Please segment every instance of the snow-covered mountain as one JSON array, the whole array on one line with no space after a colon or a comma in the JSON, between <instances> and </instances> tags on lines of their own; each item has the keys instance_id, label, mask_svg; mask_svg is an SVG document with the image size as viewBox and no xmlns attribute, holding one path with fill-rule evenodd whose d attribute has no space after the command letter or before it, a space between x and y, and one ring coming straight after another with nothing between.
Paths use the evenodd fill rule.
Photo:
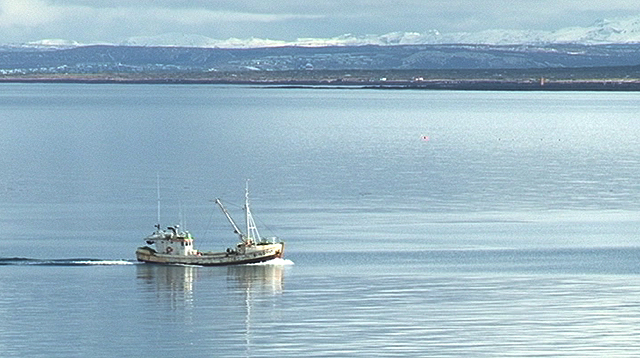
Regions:
<instances>
[{"instance_id":1,"label":"snow-covered mountain","mask_svg":"<svg viewBox=\"0 0 640 358\"><path fill-rule=\"evenodd\" d=\"M78 42L69 40L59 39L43 39L43 40L31 42L30 42L25 45L30 45L36 47L73 47L81 45Z\"/></svg>"},{"instance_id":2,"label":"snow-covered mountain","mask_svg":"<svg viewBox=\"0 0 640 358\"><path fill-rule=\"evenodd\" d=\"M587 27L570 27L552 31L514 30L489 30L473 33L464 32L444 34L439 37L436 43L441 44L480 44L501 45L524 44L567 44L571 43L582 44L603 44L614 43L623 44L640 42L640 16L626 18L621 18L610 20L599 20Z\"/></svg>"},{"instance_id":3,"label":"snow-covered mountain","mask_svg":"<svg viewBox=\"0 0 640 358\"><path fill-rule=\"evenodd\" d=\"M248 48L271 47L276 47L287 46L288 42L274 40L254 38L244 39L231 38L224 40L219 40L196 34L169 33L164 35L150 36L130 37L118 45L133 46L174 46L185 47L224 48Z\"/></svg>"},{"instance_id":4,"label":"snow-covered mountain","mask_svg":"<svg viewBox=\"0 0 640 358\"><path fill-rule=\"evenodd\" d=\"M602 44L615 43L619 44L640 43L640 14L639 16L606 20L599 20L587 27L570 27L553 31L513 30L498 29L475 32L442 33L434 29L424 32L394 32L382 35L361 35L347 34L330 38L299 38L293 41L288 41L257 38L253 37L245 39L231 38L222 40L194 34L171 33L154 36L145 36L131 37L116 45L154 47L161 46L215 48L256 48L297 46L303 47L350 46L376 45L381 46L443 44L529 45L558 44ZM28 47L71 47L82 45L74 41L58 40L44 40L25 44Z\"/></svg>"},{"instance_id":5,"label":"snow-covered mountain","mask_svg":"<svg viewBox=\"0 0 640 358\"><path fill-rule=\"evenodd\" d=\"M140 46L167 46L221 48L253 48L276 47L316 47L339 46L353 46L376 45L383 46L443 43L439 40L442 36L436 29L424 33L412 32L395 32L382 35L362 35L346 34L330 38L299 38L293 41L288 41L254 38L243 39L233 38L223 40L215 39L199 35L170 33L162 35L145 37L133 37L124 41L119 45Z\"/></svg>"},{"instance_id":6,"label":"snow-covered mountain","mask_svg":"<svg viewBox=\"0 0 640 358\"><path fill-rule=\"evenodd\" d=\"M611 20L600 20L594 23L592 26L583 28L579 27L564 28L551 33L553 42L558 43L574 43L593 44L616 43L636 43L640 42L640 16L615 19Z\"/></svg>"},{"instance_id":7,"label":"snow-covered mountain","mask_svg":"<svg viewBox=\"0 0 640 358\"><path fill-rule=\"evenodd\" d=\"M255 38L254 37L246 39L232 38L221 40L193 34L168 33L163 35L144 37L130 37L119 45L136 46L169 46L219 48L254 48L295 46L306 47L347 46L379 45L383 46L388 45L419 44L436 43L437 30L423 34L412 32L396 32L383 35L370 35L358 36L351 34L347 34L331 38L300 38L294 41L287 41Z\"/></svg>"},{"instance_id":8,"label":"snow-covered mountain","mask_svg":"<svg viewBox=\"0 0 640 358\"><path fill-rule=\"evenodd\" d=\"M564 44L568 43L587 44L628 43L640 43L640 16L621 18L609 20L599 20L589 27L574 27L564 28L554 31L514 30L506 30L498 29L475 32L442 33L436 30L432 30L425 32L394 32L382 35L361 35L347 34L330 38L299 38L293 41L286 41L254 38L244 39L233 38L224 40L220 40L198 35L193 35L173 33L162 35L146 37L131 37L120 44L125 45L148 46L214 47L223 48L245 48L268 47L297 46L305 47L350 46L376 45L383 46L406 45L441 44L476 44L499 45L528 44Z\"/></svg>"}]
</instances>

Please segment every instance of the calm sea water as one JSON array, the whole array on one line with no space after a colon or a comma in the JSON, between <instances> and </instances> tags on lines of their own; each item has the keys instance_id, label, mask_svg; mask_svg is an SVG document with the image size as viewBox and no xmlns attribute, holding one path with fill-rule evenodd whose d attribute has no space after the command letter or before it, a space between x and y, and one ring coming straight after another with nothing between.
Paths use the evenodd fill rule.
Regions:
<instances>
[{"instance_id":1,"label":"calm sea water","mask_svg":"<svg viewBox=\"0 0 640 358\"><path fill-rule=\"evenodd\" d=\"M640 93L540 93L277 89L213 86L0 84L0 306L0 350L2 357L111 357L115 356L192 357L346 357L637 356L640 344ZM181 224L193 233L201 250L221 250L234 244L235 236L211 200L220 196L239 219L245 181L249 177L253 208L265 236L277 235L287 242L286 260L259 265L216 268L135 264L134 252L156 223L156 176L160 177L162 225Z\"/></svg>"}]
</instances>

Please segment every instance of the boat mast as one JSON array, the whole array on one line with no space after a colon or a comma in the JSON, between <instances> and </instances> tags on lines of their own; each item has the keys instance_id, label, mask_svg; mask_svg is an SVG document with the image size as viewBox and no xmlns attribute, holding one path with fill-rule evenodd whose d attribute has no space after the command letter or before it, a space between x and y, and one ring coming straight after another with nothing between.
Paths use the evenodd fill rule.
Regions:
<instances>
[{"instance_id":1,"label":"boat mast","mask_svg":"<svg viewBox=\"0 0 640 358\"><path fill-rule=\"evenodd\" d=\"M160 188L159 173L157 173L157 223L156 227L159 231L160 229L160 205L161 201L160 196Z\"/></svg>"},{"instance_id":2,"label":"boat mast","mask_svg":"<svg viewBox=\"0 0 640 358\"><path fill-rule=\"evenodd\" d=\"M220 208L226 217L227 219L233 227L234 228L234 232L239 235L240 240L246 244L247 240L245 236L238 227L220 200L220 199L216 198L215 201L216 203Z\"/></svg>"},{"instance_id":3,"label":"boat mast","mask_svg":"<svg viewBox=\"0 0 640 358\"><path fill-rule=\"evenodd\" d=\"M261 239L260 235L258 231L257 227L250 210L249 199L249 180L246 181L245 196L245 220L246 224L247 240L256 243Z\"/></svg>"}]
</instances>

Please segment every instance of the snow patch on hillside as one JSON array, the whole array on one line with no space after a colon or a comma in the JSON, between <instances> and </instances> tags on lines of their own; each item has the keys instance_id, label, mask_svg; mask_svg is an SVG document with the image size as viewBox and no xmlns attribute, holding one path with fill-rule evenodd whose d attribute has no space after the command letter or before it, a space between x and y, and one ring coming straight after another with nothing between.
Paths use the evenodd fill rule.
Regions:
<instances>
[{"instance_id":1,"label":"snow patch on hillside","mask_svg":"<svg viewBox=\"0 0 640 358\"><path fill-rule=\"evenodd\" d=\"M510 30L498 29L473 32L442 33L435 29L424 32L393 32L381 35L362 35L346 34L329 38L299 38L293 41L274 40L251 37L246 39L233 38L225 39L216 39L196 34L171 33L153 36L143 36L131 37L117 45L158 47L162 46L216 48L256 48L296 46L304 47L357 46L375 45L380 46L442 44L505 45L515 45L566 44L570 43L583 44L640 43L640 16L600 20L587 27L570 27L552 31L520 30ZM59 39L49 39L23 44L27 47L69 47L80 46L78 42Z\"/></svg>"}]
</instances>

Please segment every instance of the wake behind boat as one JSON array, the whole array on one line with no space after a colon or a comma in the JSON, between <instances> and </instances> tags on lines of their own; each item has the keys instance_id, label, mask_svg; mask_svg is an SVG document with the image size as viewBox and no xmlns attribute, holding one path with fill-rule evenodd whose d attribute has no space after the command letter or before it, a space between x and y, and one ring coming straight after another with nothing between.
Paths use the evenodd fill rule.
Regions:
<instances>
[{"instance_id":1,"label":"wake behind boat","mask_svg":"<svg viewBox=\"0 0 640 358\"><path fill-rule=\"evenodd\" d=\"M156 231L144 239L147 245L152 245L156 247L147 246L139 247L136 251L137 260L149 263L211 266L234 265L263 262L277 258L282 258L284 254L284 243L279 241L275 237L269 238L261 238L252 215L249 204L248 184L245 193L245 204L244 208L246 228L244 234L239 228L219 199L214 200L232 226L240 241L234 248L229 248L223 252L202 252L195 249L193 245L194 239L188 231L180 231L179 226L168 227L166 231L160 229L160 224L156 224Z\"/></svg>"}]
</instances>

